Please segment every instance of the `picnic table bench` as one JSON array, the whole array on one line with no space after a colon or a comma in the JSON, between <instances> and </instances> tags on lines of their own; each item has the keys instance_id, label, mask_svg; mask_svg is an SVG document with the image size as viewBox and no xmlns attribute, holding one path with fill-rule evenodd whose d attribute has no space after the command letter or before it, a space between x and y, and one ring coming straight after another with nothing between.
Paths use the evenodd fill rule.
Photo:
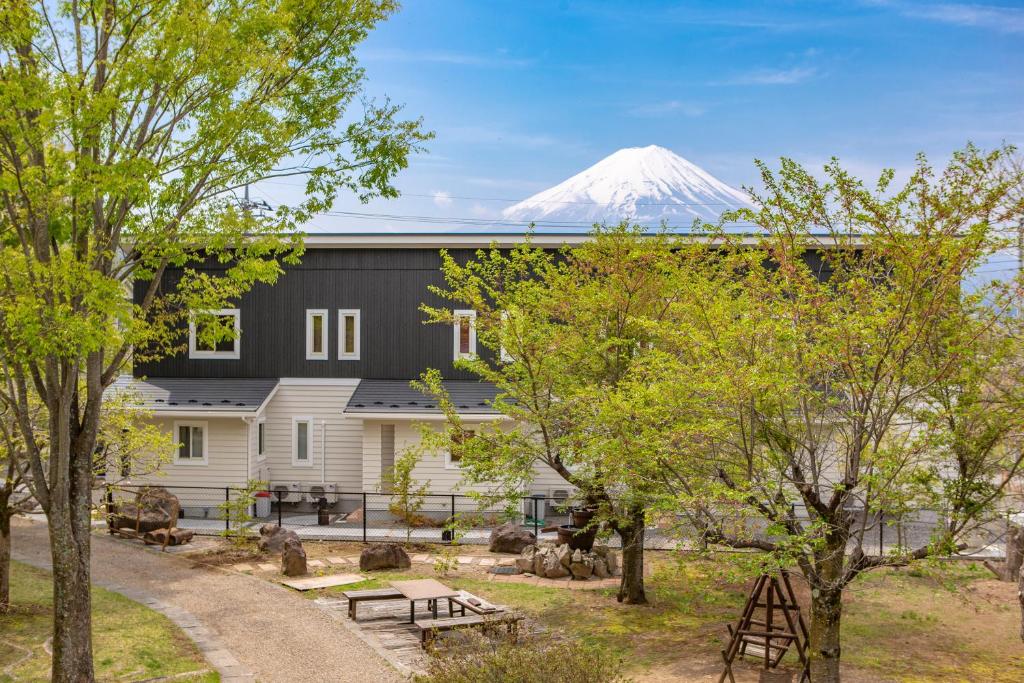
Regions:
<instances>
[{"instance_id":1,"label":"picnic table bench","mask_svg":"<svg viewBox=\"0 0 1024 683\"><path fill-rule=\"evenodd\" d=\"M358 603L367 601L390 600L400 600L406 598L399 590L392 588L384 588L382 589L371 589L361 590L345 591L341 594L348 599L348 617L354 621L356 620L356 611Z\"/></svg>"},{"instance_id":2,"label":"picnic table bench","mask_svg":"<svg viewBox=\"0 0 1024 683\"><path fill-rule=\"evenodd\" d=\"M466 611L468 610L478 615L490 614L502 611L504 608L488 603L473 595L461 590L459 595L448 598L449 617L454 617L456 612L461 616L466 616Z\"/></svg>"},{"instance_id":3,"label":"picnic table bench","mask_svg":"<svg viewBox=\"0 0 1024 683\"><path fill-rule=\"evenodd\" d=\"M480 627L485 628L501 625L505 625L509 633L515 636L518 632L518 624L524 619L523 615L510 612L497 612L495 613L453 617L424 619L415 621L415 626L419 629L421 645L424 648L428 647L433 640L436 634L463 628Z\"/></svg>"}]
</instances>

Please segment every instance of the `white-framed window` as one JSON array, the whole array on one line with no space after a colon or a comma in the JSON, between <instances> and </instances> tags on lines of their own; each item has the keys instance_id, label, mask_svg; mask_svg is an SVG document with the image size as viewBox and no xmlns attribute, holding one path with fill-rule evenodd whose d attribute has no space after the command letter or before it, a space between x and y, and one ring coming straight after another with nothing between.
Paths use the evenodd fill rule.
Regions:
<instances>
[{"instance_id":1,"label":"white-framed window","mask_svg":"<svg viewBox=\"0 0 1024 683\"><path fill-rule=\"evenodd\" d=\"M292 442L292 466L312 466L313 440L313 419L308 417L293 417Z\"/></svg>"},{"instance_id":2,"label":"white-framed window","mask_svg":"<svg viewBox=\"0 0 1024 683\"><path fill-rule=\"evenodd\" d=\"M328 360L328 309L306 309L306 360Z\"/></svg>"},{"instance_id":3,"label":"white-framed window","mask_svg":"<svg viewBox=\"0 0 1024 683\"><path fill-rule=\"evenodd\" d=\"M475 326L476 312L472 310L455 310L453 313L454 317L453 334L453 343L454 359L473 358L476 354L476 333Z\"/></svg>"},{"instance_id":4,"label":"white-framed window","mask_svg":"<svg viewBox=\"0 0 1024 683\"><path fill-rule=\"evenodd\" d=\"M240 355L240 309L217 309L206 311L199 311L191 313L189 317L189 359L238 359ZM196 317L212 316L234 327L233 338L212 342L203 338L202 330L203 322Z\"/></svg>"},{"instance_id":5,"label":"white-framed window","mask_svg":"<svg viewBox=\"0 0 1024 683\"><path fill-rule=\"evenodd\" d=\"M338 309L339 329L339 353L338 358L344 360L358 360L360 356L360 309Z\"/></svg>"},{"instance_id":6,"label":"white-framed window","mask_svg":"<svg viewBox=\"0 0 1024 683\"><path fill-rule=\"evenodd\" d=\"M445 469L459 469L460 465L461 455L460 455L449 450L445 454ZM460 436L453 437L454 440L461 443L475 436L475 430L469 429L463 429Z\"/></svg>"},{"instance_id":7,"label":"white-framed window","mask_svg":"<svg viewBox=\"0 0 1024 683\"><path fill-rule=\"evenodd\" d=\"M501 324L500 333L503 339L507 333L509 322L509 316L508 311L502 311L500 316ZM499 361L508 363L513 361L514 359L502 343L499 348Z\"/></svg>"},{"instance_id":8,"label":"white-framed window","mask_svg":"<svg viewBox=\"0 0 1024 683\"><path fill-rule=\"evenodd\" d=\"M263 419L259 419L256 424L256 460L261 461L265 459L266 455L266 441L265 418Z\"/></svg>"},{"instance_id":9,"label":"white-framed window","mask_svg":"<svg viewBox=\"0 0 1024 683\"><path fill-rule=\"evenodd\" d=\"M204 465L208 464L208 422L195 422L175 421L174 426L174 437L177 444L177 449L175 457L175 464Z\"/></svg>"}]
</instances>

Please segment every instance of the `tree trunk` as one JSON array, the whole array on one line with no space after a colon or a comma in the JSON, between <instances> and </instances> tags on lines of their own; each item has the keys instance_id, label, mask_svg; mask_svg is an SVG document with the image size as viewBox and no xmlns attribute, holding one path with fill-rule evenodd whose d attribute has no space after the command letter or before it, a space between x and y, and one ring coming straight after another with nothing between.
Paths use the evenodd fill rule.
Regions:
<instances>
[{"instance_id":1,"label":"tree trunk","mask_svg":"<svg viewBox=\"0 0 1024 683\"><path fill-rule=\"evenodd\" d=\"M644 586L644 553L645 517L643 509L630 511L630 522L627 526L620 525L617 529L622 545L622 575L617 600L629 604L647 604Z\"/></svg>"},{"instance_id":2,"label":"tree trunk","mask_svg":"<svg viewBox=\"0 0 1024 683\"><path fill-rule=\"evenodd\" d=\"M10 517L5 510L0 510L0 615L9 612L10 602L10 582L11 560L11 532Z\"/></svg>"},{"instance_id":3,"label":"tree trunk","mask_svg":"<svg viewBox=\"0 0 1024 683\"><path fill-rule=\"evenodd\" d=\"M1021 568L1024 563L1024 528L1015 524L1010 523L1007 528L1006 555L1006 560L1003 570L1003 575L1002 580L1012 582L1017 581Z\"/></svg>"},{"instance_id":4,"label":"tree trunk","mask_svg":"<svg viewBox=\"0 0 1024 683\"><path fill-rule=\"evenodd\" d=\"M1022 567L1018 575L1018 598L1021 610L1021 623L1020 636L1022 641L1024 641L1024 567Z\"/></svg>"},{"instance_id":5,"label":"tree trunk","mask_svg":"<svg viewBox=\"0 0 1024 683\"><path fill-rule=\"evenodd\" d=\"M90 537L91 527L91 445L84 439L70 449L68 481L65 487L51 486L50 506L47 511L53 569L53 598L54 616L52 670L51 679L53 683L90 683L95 680L92 655L91 622Z\"/></svg>"},{"instance_id":6,"label":"tree trunk","mask_svg":"<svg viewBox=\"0 0 1024 683\"><path fill-rule=\"evenodd\" d=\"M811 664L811 680L817 683L838 683L840 679L840 625L842 609L842 590L834 588L812 590L811 609L811 621L809 629Z\"/></svg>"}]
</instances>

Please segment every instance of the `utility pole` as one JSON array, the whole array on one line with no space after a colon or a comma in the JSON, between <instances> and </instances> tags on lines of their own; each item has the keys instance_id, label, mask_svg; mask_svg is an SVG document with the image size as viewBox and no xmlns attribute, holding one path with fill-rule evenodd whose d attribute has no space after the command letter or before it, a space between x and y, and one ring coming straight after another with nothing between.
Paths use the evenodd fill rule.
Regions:
<instances>
[{"instance_id":1,"label":"utility pole","mask_svg":"<svg viewBox=\"0 0 1024 683\"><path fill-rule=\"evenodd\" d=\"M272 211L272 207L265 201L261 200L251 200L249 194L249 185L247 182L244 187L244 197L240 205L243 211L250 212L257 211L259 216L263 217L264 211L268 212Z\"/></svg>"}]
</instances>

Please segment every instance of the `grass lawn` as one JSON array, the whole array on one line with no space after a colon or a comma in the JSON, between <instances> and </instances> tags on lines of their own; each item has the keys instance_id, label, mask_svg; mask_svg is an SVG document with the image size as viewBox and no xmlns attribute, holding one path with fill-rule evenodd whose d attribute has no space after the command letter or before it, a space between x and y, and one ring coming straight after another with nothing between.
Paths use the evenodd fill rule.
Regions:
<instances>
[{"instance_id":1,"label":"grass lawn","mask_svg":"<svg viewBox=\"0 0 1024 683\"><path fill-rule=\"evenodd\" d=\"M192 672L207 672L175 679L182 681L219 682L219 675L210 668L194 644L169 619L154 611L119 595L99 588L92 590L94 659L97 678L103 680L141 680ZM12 610L8 615L0 615L0 681L49 680L50 658L43 646L52 634L52 591L49 573L15 562L12 566L11 588Z\"/></svg>"},{"instance_id":2,"label":"grass lawn","mask_svg":"<svg viewBox=\"0 0 1024 683\"><path fill-rule=\"evenodd\" d=\"M1020 616L1015 585L992 580L988 571L978 565L956 562L911 569L887 570L866 574L848 592L844 605L843 628L844 681L1007 681L1024 681L1024 646L1018 638ZM583 591L490 581L482 573L455 572L443 580L450 585L520 609L552 629L621 654L637 681L695 680L721 672L720 652L726 636L725 624L737 619L752 582L742 577L741 557L724 553L711 560L651 553L653 571L646 584L652 605L641 607L618 605L611 590ZM372 581L327 590L323 593L387 585L388 580L433 575L426 566L408 571L375 573ZM810 598L803 583L793 581L799 603L806 607ZM751 665L745 679L757 680Z\"/></svg>"}]
</instances>

